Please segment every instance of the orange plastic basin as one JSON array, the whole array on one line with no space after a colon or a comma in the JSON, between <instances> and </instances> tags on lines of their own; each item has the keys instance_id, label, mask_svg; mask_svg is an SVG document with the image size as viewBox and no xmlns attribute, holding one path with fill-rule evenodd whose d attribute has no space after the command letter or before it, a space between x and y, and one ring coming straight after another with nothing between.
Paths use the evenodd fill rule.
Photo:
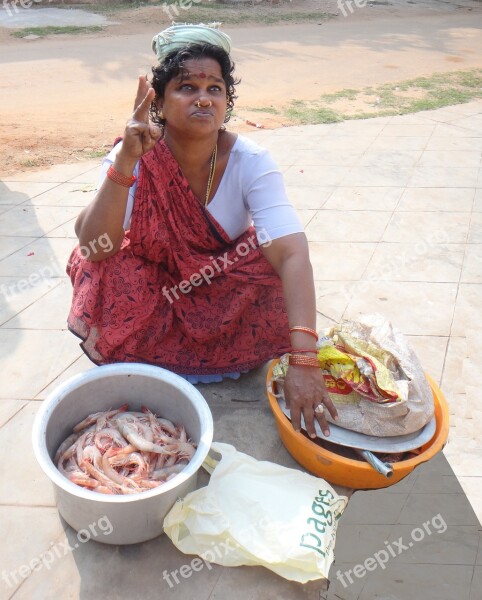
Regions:
<instances>
[{"instance_id":1,"label":"orange plastic basin","mask_svg":"<svg viewBox=\"0 0 482 600\"><path fill-rule=\"evenodd\" d=\"M449 427L449 415L447 403L443 394L431 377L425 375L433 393L436 424L436 430L432 439L419 449L420 454L416 457L392 464L394 471L392 477L387 478L379 474L366 462L344 457L314 443L304 435L295 431L290 422L279 407L277 399L270 391L269 384L271 380L273 367L279 361L273 360L270 365L266 380L268 400L274 415L280 437L286 448L296 461L310 472L334 484L355 489L374 489L392 486L408 475L419 465L430 460L443 448L447 440Z\"/></svg>"}]
</instances>

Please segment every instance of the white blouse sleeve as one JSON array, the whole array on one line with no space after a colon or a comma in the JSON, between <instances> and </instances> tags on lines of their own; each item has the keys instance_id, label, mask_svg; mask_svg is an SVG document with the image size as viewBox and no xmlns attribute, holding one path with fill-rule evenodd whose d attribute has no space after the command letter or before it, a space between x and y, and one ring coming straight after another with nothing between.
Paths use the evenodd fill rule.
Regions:
<instances>
[{"instance_id":1,"label":"white blouse sleeve","mask_svg":"<svg viewBox=\"0 0 482 600\"><path fill-rule=\"evenodd\" d=\"M249 156L247 168L243 170L243 187L246 205L251 213L259 244L295 233L303 232L304 228L294 208L288 199L282 174L268 150L262 149L261 151Z\"/></svg>"},{"instance_id":2,"label":"white blouse sleeve","mask_svg":"<svg viewBox=\"0 0 482 600\"><path fill-rule=\"evenodd\" d=\"M97 189L99 189L107 176L107 172L109 168L113 163L118 153L122 146L122 142L119 142L104 159L101 168ZM133 209L134 200L137 186L137 180L129 190L128 199L124 221L124 231L130 228L130 221ZM132 174L138 177L139 171L139 163L138 161Z\"/></svg>"}]
</instances>

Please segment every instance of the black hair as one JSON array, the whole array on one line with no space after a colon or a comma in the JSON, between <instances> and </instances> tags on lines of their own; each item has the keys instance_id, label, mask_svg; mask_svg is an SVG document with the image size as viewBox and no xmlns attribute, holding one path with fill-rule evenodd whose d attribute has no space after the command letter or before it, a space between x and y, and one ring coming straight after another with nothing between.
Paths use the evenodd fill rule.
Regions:
<instances>
[{"instance_id":1,"label":"black hair","mask_svg":"<svg viewBox=\"0 0 482 600\"><path fill-rule=\"evenodd\" d=\"M226 86L226 94L227 110L224 122L228 123L234 106L235 94L235 86L241 81L233 76L235 66L228 53L221 47L207 43L193 43L169 53L162 62L157 66L152 68L153 78L151 83L156 93L155 98L150 107L150 115L152 122L160 126L165 125L165 120L160 118L159 111L157 105L157 100L164 97L165 89L170 80L179 75L185 73L184 63L188 60L203 58L210 58L215 60L220 64L222 76Z\"/></svg>"}]
</instances>

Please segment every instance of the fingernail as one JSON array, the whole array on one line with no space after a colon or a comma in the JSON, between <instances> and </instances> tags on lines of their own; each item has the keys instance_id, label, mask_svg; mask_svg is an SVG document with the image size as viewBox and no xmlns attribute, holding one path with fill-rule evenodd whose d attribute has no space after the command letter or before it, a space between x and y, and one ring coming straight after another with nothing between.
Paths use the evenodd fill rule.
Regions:
<instances>
[{"instance_id":1,"label":"fingernail","mask_svg":"<svg viewBox=\"0 0 482 600\"><path fill-rule=\"evenodd\" d=\"M299 429L295 429L296 432L299 433L302 431Z\"/></svg>"},{"instance_id":2,"label":"fingernail","mask_svg":"<svg viewBox=\"0 0 482 600\"><path fill-rule=\"evenodd\" d=\"M330 434L329 430L325 430L324 433L324 434L327 438Z\"/></svg>"},{"instance_id":3,"label":"fingernail","mask_svg":"<svg viewBox=\"0 0 482 600\"><path fill-rule=\"evenodd\" d=\"M335 421L338 421L339 420L339 416L337 414L334 418Z\"/></svg>"},{"instance_id":4,"label":"fingernail","mask_svg":"<svg viewBox=\"0 0 482 600\"><path fill-rule=\"evenodd\" d=\"M316 438L316 434L310 434L310 438L312 439Z\"/></svg>"}]
</instances>

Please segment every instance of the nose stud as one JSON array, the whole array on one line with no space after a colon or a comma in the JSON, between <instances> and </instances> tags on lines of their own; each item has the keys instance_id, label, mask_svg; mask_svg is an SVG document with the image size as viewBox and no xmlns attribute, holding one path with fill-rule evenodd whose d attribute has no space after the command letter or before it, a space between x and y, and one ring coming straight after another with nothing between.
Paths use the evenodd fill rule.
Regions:
<instances>
[{"instance_id":1,"label":"nose stud","mask_svg":"<svg viewBox=\"0 0 482 600\"><path fill-rule=\"evenodd\" d=\"M212 101L208 101L210 102L206 105L201 105L201 101L199 99L195 104L195 106L199 108L203 107L206 108L210 108L212 105Z\"/></svg>"}]
</instances>

